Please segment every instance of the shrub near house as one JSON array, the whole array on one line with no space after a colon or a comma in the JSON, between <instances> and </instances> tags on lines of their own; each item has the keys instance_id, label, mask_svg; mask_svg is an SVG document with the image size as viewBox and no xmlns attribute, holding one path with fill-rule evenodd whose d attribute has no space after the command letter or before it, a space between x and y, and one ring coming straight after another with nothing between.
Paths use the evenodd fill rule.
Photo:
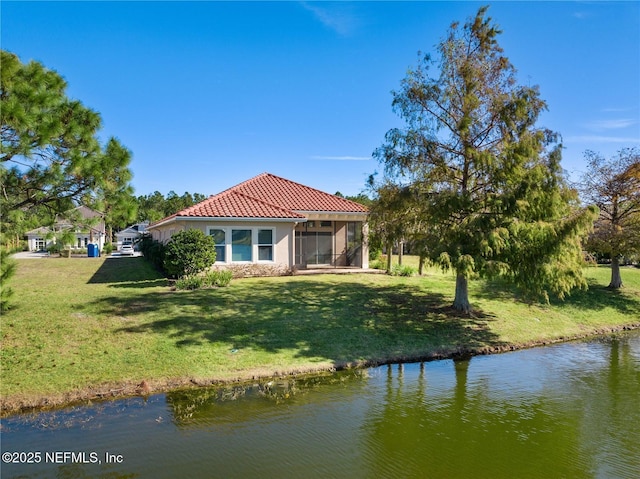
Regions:
<instances>
[{"instance_id":1,"label":"shrub near house","mask_svg":"<svg viewBox=\"0 0 640 479\"><path fill-rule=\"evenodd\" d=\"M203 231L194 229L187 229L179 232L173 236L166 246L164 257L163 265L166 272L170 277L177 278L181 278L195 275L204 271L211 267L215 262L216 256L216 252L214 239L210 236L206 235Z\"/></svg>"}]
</instances>

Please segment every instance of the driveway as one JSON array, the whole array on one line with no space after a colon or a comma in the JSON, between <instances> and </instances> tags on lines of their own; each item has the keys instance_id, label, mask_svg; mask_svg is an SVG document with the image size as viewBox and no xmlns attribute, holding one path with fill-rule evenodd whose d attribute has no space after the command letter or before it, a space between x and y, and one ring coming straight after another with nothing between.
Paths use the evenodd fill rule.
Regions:
<instances>
[{"instance_id":1,"label":"driveway","mask_svg":"<svg viewBox=\"0 0 640 479\"><path fill-rule=\"evenodd\" d=\"M127 254L124 255L117 251L114 251L110 256L110 257L119 258L128 258L142 256L141 252L137 251L134 251L132 255L131 254L125 255Z\"/></svg>"},{"instance_id":2,"label":"driveway","mask_svg":"<svg viewBox=\"0 0 640 479\"><path fill-rule=\"evenodd\" d=\"M12 258L17 259L37 259L48 258L50 257L49 253L45 252L19 252L12 255L11 256Z\"/></svg>"},{"instance_id":3,"label":"driveway","mask_svg":"<svg viewBox=\"0 0 640 479\"><path fill-rule=\"evenodd\" d=\"M12 255L11 257L15 259L41 259L45 258L58 257L58 254L50 255L46 252L19 252ZM114 258L129 258L134 257L141 256L141 252L135 251L133 255L121 255L119 252L115 251L111 255L107 255ZM71 257L80 257L78 255ZM85 253L84 257L88 257Z\"/></svg>"}]
</instances>

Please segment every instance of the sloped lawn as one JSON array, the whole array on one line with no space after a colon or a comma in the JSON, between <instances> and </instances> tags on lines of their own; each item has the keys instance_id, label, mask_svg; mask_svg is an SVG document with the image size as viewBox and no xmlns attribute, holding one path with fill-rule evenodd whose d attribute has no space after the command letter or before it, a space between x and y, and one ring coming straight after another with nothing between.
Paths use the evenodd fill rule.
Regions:
<instances>
[{"instance_id":1,"label":"sloped lawn","mask_svg":"<svg viewBox=\"0 0 640 479\"><path fill-rule=\"evenodd\" d=\"M472 317L462 317L451 310L455 278L430 269L424 277L396 277L369 274L298 276L234 280L228 288L176 292L143 258L50 258L38 260L19 260L12 286L15 292L14 307L1 318L1 395L4 412L20 407L58 404L75 400L147 392L191 383L208 384L216 381L243 380L282 374L310 372L352 365L442 357L461 352L493 352L590 334L640 323L640 269L623 269L624 290L606 290L610 271L604 267L587 269L591 290L575 293L567 301L533 306L517 299L517 293L495 284L474 280L470 294L477 313Z\"/></svg>"}]
</instances>

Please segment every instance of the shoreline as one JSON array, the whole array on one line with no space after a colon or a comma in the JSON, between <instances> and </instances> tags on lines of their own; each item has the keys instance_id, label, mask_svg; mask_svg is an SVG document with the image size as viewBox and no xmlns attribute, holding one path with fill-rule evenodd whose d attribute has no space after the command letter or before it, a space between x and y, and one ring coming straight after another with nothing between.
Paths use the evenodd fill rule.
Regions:
<instances>
[{"instance_id":1,"label":"shoreline","mask_svg":"<svg viewBox=\"0 0 640 479\"><path fill-rule=\"evenodd\" d=\"M322 367L307 367L267 372L267 367L260 371L248 370L240 373L233 379L220 379L216 378L196 379L191 377L156 380L126 381L90 387L50 396L30 396L4 397L0 398L0 417L4 418L15 415L42 412L74 406L87 406L96 401L108 401L136 397L146 397L174 390L189 388L216 387L265 381L277 378L315 375L348 369L361 369L397 363L412 363L501 353L546 346L600 336L608 335L640 329L640 321L611 327L597 328L576 335L530 341L526 343L470 348L461 347L438 351L434 351L412 356L401 356L329 365Z\"/></svg>"}]
</instances>

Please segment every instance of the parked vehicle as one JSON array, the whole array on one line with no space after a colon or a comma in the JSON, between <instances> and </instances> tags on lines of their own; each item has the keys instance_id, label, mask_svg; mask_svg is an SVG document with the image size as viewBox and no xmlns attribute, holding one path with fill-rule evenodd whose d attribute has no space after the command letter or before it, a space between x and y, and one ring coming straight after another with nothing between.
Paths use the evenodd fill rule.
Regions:
<instances>
[{"instance_id":1,"label":"parked vehicle","mask_svg":"<svg viewBox=\"0 0 640 479\"><path fill-rule=\"evenodd\" d=\"M132 246L133 245L127 244L121 246L120 253L122 255L132 255L134 254L134 250Z\"/></svg>"}]
</instances>

